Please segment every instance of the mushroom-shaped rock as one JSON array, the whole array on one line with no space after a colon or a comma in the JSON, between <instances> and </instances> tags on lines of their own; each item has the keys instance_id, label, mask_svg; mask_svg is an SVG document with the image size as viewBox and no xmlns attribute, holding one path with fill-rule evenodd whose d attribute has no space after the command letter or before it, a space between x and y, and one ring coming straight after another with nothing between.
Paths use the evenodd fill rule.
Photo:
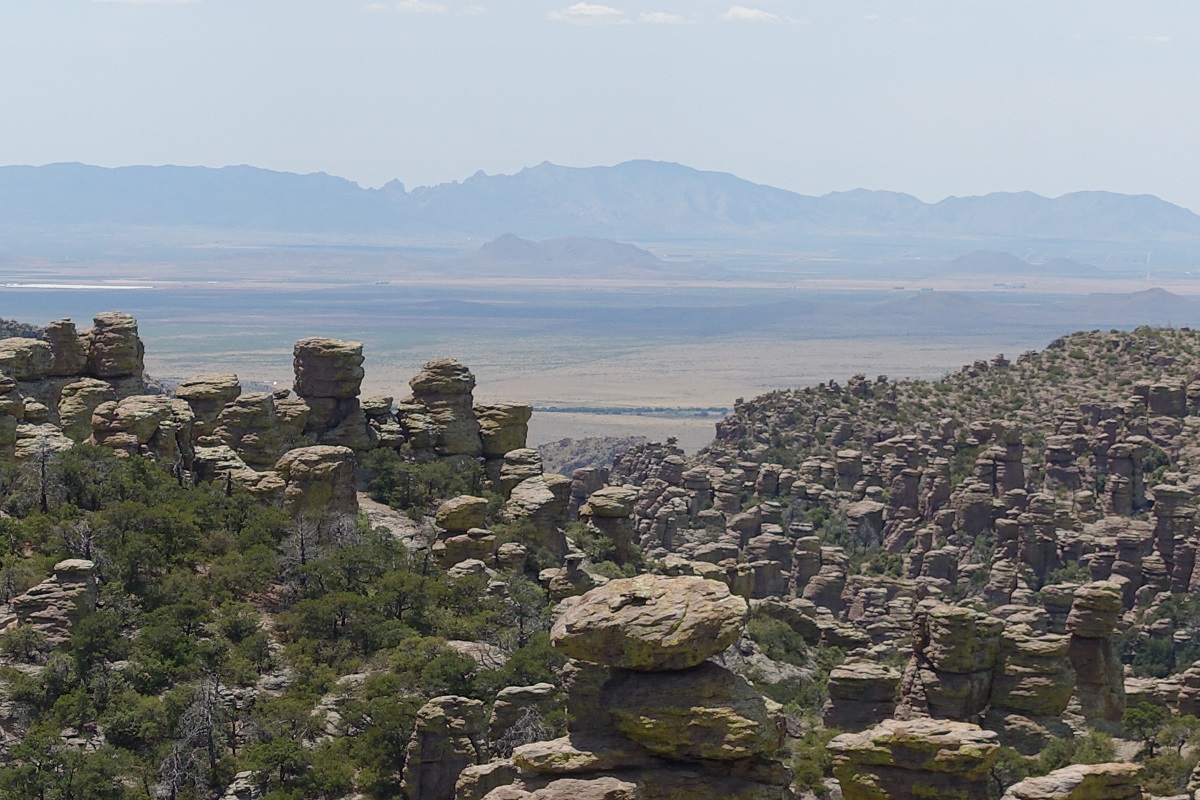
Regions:
<instances>
[{"instance_id":1,"label":"mushroom-shaped rock","mask_svg":"<svg viewBox=\"0 0 1200 800\"><path fill-rule=\"evenodd\" d=\"M586 662L641 671L679 670L695 666L734 643L740 636L748 616L748 606L742 598L732 595L725 583L689 576L670 578L647 574L632 578L613 580L584 594L559 617L551 631L552 643L568 656Z\"/></svg>"},{"instance_id":2,"label":"mushroom-shaped rock","mask_svg":"<svg viewBox=\"0 0 1200 800\"><path fill-rule=\"evenodd\" d=\"M438 509L435 518L436 525L444 530L455 533L465 532L473 528L484 528L488 502L486 498L465 495L461 495L450 499L442 503Z\"/></svg>"},{"instance_id":3,"label":"mushroom-shaped rock","mask_svg":"<svg viewBox=\"0 0 1200 800\"><path fill-rule=\"evenodd\" d=\"M608 486L593 492L579 510L580 516L592 516L606 518L622 518L627 517L633 512L638 496L636 488L621 486Z\"/></svg>"}]
</instances>

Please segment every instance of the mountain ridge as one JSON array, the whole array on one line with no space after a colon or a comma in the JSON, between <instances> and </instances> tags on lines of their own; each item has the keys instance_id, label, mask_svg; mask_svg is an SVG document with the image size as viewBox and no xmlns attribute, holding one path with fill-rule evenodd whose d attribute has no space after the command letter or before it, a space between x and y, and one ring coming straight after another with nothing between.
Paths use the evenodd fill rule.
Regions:
<instances>
[{"instance_id":1,"label":"mountain ridge","mask_svg":"<svg viewBox=\"0 0 1200 800\"><path fill-rule=\"evenodd\" d=\"M545 162L510 175L475 174L461 181L407 189L398 180L373 189L324 173L295 174L242 165L222 167L138 166L110 168L73 163L0 167L0 215L9 225L40 226L103 225L180 226L360 234L419 234L493 238L509 233L526 239L581 236L628 240L741 240L794 241L824 237L1010 238L1123 242L1200 240L1200 215L1153 196L1090 191L1047 198L1027 191L947 198L931 204L904 193L862 189L811 196L752 182L728 173L700 170L674 163L642 160L609 166L565 167Z\"/></svg>"}]
</instances>

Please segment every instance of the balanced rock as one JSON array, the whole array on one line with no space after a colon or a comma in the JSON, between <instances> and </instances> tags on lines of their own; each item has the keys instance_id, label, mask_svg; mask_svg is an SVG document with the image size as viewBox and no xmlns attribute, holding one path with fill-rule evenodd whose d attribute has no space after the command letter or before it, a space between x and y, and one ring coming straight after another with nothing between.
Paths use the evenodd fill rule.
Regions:
<instances>
[{"instance_id":1,"label":"balanced rock","mask_svg":"<svg viewBox=\"0 0 1200 800\"><path fill-rule=\"evenodd\" d=\"M440 505L435 516L435 524L443 530L454 533L462 533L474 528L482 528L485 523L488 502L486 498L464 495L447 500Z\"/></svg>"},{"instance_id":2,"label":"balanced rock","mask_svg":"<svg viewBox=\"0 0 1200 800\"><path fill-rule=\"evenodd\" d=\"M642 671L680 670L695 666L734 643L740 636L748 616L747 601L731 594L725 583L687 576L672 578L646 574L632 578L613 580L586 593L566 609L553 626L551 633L553 645L572 658L596 664Z\"/></svg>"}]
</instances>

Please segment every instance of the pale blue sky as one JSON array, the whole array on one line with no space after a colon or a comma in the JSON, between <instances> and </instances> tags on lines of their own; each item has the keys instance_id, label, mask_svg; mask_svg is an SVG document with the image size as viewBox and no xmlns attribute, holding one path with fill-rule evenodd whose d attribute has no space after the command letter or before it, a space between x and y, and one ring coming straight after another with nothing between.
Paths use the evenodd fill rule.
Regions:
<instances>
[{"instance_id":1,"label":"pale blue sky","mask_svg":"<svg viewBox=\"0 0 1200 800\"><path fill-rule=\"evenodd\" d=\"M88 0L0 0L0 163L238 164L300 172L323 171L375 186L397 177L409 187L461 179L478 170L509 173L545 160L582 167L640 158L674 161L811 194L862 187L910 192L924 199L1026 189L1052 196L1085 188L1155 194L1200 212L1200 3L1102 0L789 1L611 0L591 4L537 0L411 0L372 3L343 0L233 0L92 2Z\"/></svg>"}]
</instances>

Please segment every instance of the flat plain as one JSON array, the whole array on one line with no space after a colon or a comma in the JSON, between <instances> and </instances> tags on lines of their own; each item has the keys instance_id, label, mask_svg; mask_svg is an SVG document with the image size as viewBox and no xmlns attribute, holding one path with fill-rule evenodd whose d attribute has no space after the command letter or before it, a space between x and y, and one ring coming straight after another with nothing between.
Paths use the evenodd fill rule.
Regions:
<instances>
[{"instance_id":1,"label":"flat plain","mask_svg":"<svg viewBox=\"0 0 1200 800\"><path fill-rule=\"evenodd\" d=\"M3 263L0 315L37 323L68 316L84 326L97 311L122 309L138 317L151 375L182 378L199 372L234 371L245 381L290 386L292 344L300 337L322 335L365 342L365 394L406 395L408 379L429 359L452 356L469 365L478 378L477 398L521 400L545 410L534 415L532 443L595 435L676 436L689 451L711 441L714 421L740 397L864 373L930 378L1000 352L1012 357L1079 328L1200 325L1200 282L1183 273L1159 275L1124 272L1097 278L1038 277L1007 281L984 275L893 275L820 261L717 269L683 262L664 273L613 276L473 273L462 265L423 261L380 249L191 248L109 257L10 258Z\"/></svg>"}]
</instances>

